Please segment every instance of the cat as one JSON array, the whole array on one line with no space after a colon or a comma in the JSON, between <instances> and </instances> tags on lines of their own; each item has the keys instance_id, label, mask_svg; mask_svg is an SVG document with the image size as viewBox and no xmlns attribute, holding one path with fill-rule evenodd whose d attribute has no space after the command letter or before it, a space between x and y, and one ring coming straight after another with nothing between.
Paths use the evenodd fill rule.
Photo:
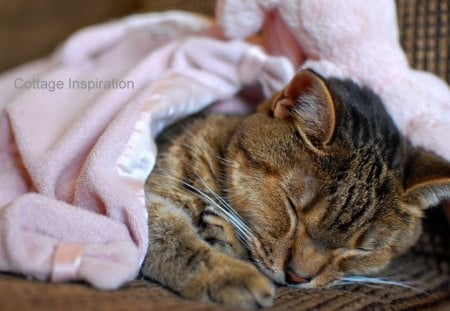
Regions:
<instances>
[{"instance_id":1,"label":"cat","mask_svg":"<svg viewBox=\"0 0 450 311\"><path fill-rule=\"evenodd\" d=\"M189 118L166 130L158 139L159 154L155 166L145 185L149 221L149 248L141 270L143 275L171 289L186 298L248 307L269 306L273 303L275 288L273 283L304 288L329 287L346 275L375 273L386 266L393 257L406 251L414 244L421 232L421 221L424 209L450 196L450 164L432 153L411 145L399 132L377 96L371 91L348 80L325 79L311 70L301 70L274 98L263 103L256 112L248 116L202 114Z\"/></svg>"}]
</instances>

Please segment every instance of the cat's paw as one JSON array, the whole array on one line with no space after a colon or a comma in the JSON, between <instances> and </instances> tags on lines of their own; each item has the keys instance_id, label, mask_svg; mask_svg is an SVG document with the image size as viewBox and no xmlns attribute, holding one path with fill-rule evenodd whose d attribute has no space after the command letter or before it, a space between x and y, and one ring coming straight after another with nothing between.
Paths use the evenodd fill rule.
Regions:
<instances>
[{"instance_id":1,"label":"cat's paw","mask_svg":"<svg viewBox=\"0 0 450 311\"><path fill-rule=\"evenodd\" d=\"M252 265L247 263L218 253L211 257L210 261L204 271L196 276L189 284L183 294L184 296L189 297L207 302L212 302L249 308L262 307L268 307L272 305L275 293L275 288L272 282Z\"/></svg>"}]
</instances>

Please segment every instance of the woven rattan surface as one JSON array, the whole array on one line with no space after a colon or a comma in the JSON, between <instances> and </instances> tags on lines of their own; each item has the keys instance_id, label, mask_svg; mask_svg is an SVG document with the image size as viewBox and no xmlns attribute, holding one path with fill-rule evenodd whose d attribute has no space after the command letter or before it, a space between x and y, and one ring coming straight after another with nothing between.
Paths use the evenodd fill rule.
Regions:
<instances>
[{"instance_id":1,"label":"woven rattan surface","mask_svg":"<svg viewBox=\"0 0 450 311\"><path fill-rule=\"evenodd\" d=\"M381 285L348 285L328 290L303 290L288 288L279 288L273 310L416 310L429 309L450 310L450 226L440 210L436 208L428 212L425 224L425 233L417 244L409 253L393 262L383 275L391 280L403 282L404 286ZM237 310L233 308L204 304L185 300L156 284L142 279L128 283L120 289L112 292L96 290L82 283L62 284L53 284L25 279L19 276L7 274L0 275L0 310L181 310ZM397 0L402 44L412 65L416 68L432 71L448 82L450 77L449 60L449 0ZM139 8L145 6L145 10L162 10L166 8L179 8L212 13L212 1L149 1L140 2ZM98 1L112 3L118 6L113 8L112 4L104 4L103 8L91 13L92 20L97 21L134 10L136 3L124 1ZM20 25L20 21L6 21L0 19L0 38L4 37L5 27L24 27L22 48L28 44L30 49L33 45L33 35L40 36L37 32ZM19 59L26 60L32 53L24 53L19 57L6 63L5 59L14 54L14 47L0 48L0 66L11 66ZM64 24L63 12L60 16L48 21L49 29ZM20 15L12 3L10 9L16 17ZM51 1L47 0L41 3L64 3L65 1ZM33 16L21 16L21 22ZM68 13L70 21L78 18ZM80 7L86 1L78 1ZM54 4L52 12L58 12ZM40 14L49 13L43 10ZM6 5L1 1L0 6ZM5 16L4 10L0 15Z\"/></svg>"},{"instance_id":2,"label":"woven rattan surface","mask_svg":"<svg viewBox=\"0 0 450 311\"><path fill-rule=\"evenodd\" d=\"M411 65L415 68L434 72L448 83L450 80L450 25L449 17L450 1L446 0L398 0L397 5L402 45L407 53Z\"/></svg>"}]
</instances>

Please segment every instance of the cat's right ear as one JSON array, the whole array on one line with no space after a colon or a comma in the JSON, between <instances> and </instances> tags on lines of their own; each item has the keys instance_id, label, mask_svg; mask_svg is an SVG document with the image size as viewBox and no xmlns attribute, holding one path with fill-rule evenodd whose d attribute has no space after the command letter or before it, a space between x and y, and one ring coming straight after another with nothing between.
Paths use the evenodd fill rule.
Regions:
<instances>
[{"instance_id":1,"label":"cat's right ear","mask_svg":"<svg viewBox=\"0 0 450 311\"><path fill-rule=\"evenodd\" d=\"M450 163L432 153L422 149L416 149L409 157L405 171L404 190L402 197L402 201L408 204L412 204L418 206L423 209L437 204L442 200L446 198L450 198Z\"/></svg>"},{"instance_id":2,"label":"cat's right ear","mask_svg":"<svg viewBox=\"0 0 450 311\"><path fill-rule=\"evenodd\" d=\"M274 99L272 103L273 114L277 118L294 121L301 135L309 145L315 148L319 148L329 143L333 136L336 124L336 109L332 94L324 79L314 72L310 70L303 70L298 72L283 90Z\"/></svg>"}]
</instances>

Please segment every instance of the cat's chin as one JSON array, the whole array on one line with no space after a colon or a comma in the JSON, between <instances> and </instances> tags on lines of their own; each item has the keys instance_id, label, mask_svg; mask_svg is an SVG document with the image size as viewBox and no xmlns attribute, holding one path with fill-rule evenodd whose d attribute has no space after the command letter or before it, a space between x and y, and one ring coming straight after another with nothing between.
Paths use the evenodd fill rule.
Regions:
<instances>
[{"instance_id":1,"label":"cat's chin","mask_svg":"<svg viewBox=\"0 0 450 311\"><path fill-rule=\"evenodd\" d=\"M329 288L336 284L339 280L326 281L328 283L320 284L323 283L314 279L307 283L295 284L286 284L287 286L296 288L307 289L325 288Z\"/></svg>"},{"instance_id":2,"label":"cat's chin","mask_svg":"<svg viewBox=\"0 0 450 311\"><path fill-rule=\"evenodd\" d=\"M267 269L260 269L263 273L275 283L281 286L286 286L296 288L308 289L319 288L329 288L338 283L339 281L344 275L335 271L325 271L318 275L309 282L305 283L296 284L288 283L286 281L285 273L278 269L273 269L273 271L267 271Z\"/></svg>"}]
</instances>

